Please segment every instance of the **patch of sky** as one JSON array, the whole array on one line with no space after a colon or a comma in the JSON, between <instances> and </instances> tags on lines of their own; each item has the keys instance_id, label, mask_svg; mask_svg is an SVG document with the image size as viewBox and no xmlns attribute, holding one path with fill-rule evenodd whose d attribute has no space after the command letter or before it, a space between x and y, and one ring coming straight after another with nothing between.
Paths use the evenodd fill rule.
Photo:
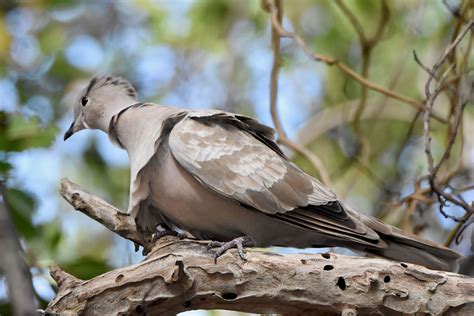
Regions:
<instances>
[{"instance_id":1,"label":"patch of sky","mask_svg":"<svg viewBox=\"0 0 474 316\"><path fill-rule=\"evenodd\" d=\"M15 167L11 172L9 182L13 185L24 189L34 194L39 204L33 220L37 222L47 221L52 219L55 214L51 211L56 209L57 202L55 196L59 181L61 169L61 158L55 150L39 149L32 149L17 153L11 154L9 160Z\"/></svg>"},{"instance_id":2,"label":"patch of sky","mask_svg":"<svg viewBox=\"0 0 474 316\"><path fill-rule=\"evenodd\" d=\"M33 219L34 223L46 222L52 220L57 215L57 211L60 204L57 198L57 190L61 176L68 176L70 172L68 168L64 169L62 165L67 164L69 167L79 162L74 159L74 157L79 157L86 149L92 137L96 137L98 143L97 148L103 159L112 166L124 166L128 165L128 158L126 152L111 144L106 134L98 131L83 131L76 133L70 141L64 142L62 138L63 132L66 131L72 121L72 115L67 115L62 119L58 123L59 132L52 146L48 149L32 149L19 153L13 153L9 155L9 161L16 167L12 170L9 182L14 186L18 186L34 194L37 199L38 207ZM75 167L70 171L76 172ZM73 159L64 159L68 157Z\"/></svg>"},{"instance_id":3,"label":"patch of sky","mask_svg":"<svg viewBox=\"0 0 474 316\"><path fill-rule=\"evenodd\" d=\"M18 93L14 83L10 79L4 78L0 78L0 94L1 98L0 105L0 110L7 112L13 112L17 108L18 104Z\"/></svg>"},{"instance_id":4,"label":"patch of sky","mask_svg":"<svg viewBox=\"0 0 474 316\"><path fill-rule=\"evenodd\" d=\"M303 254L301 253L307 254L311 254L324 253L328 252L332 248L309 248L301 249L297 248L279 247L272 247L271 246L270 251L278 253L287 254Z\"/></svg>"},{"instance_id":5,"label":"patch of sky","mask_svg":"<svg viewBox=\"0 0 474 316\"><path fill-rule=\"evenodd\" d=\"M439 210L438 203L434 209L441 225L445 229L450 230L454 228L458 223L453 220L445 217ZM465 210L459 206L455 205L448 201L447 200L446 205L443 209L445 213L455 217L460 218L465 214ZM466 201L474 201L474 190L470 190L465 192L460 195ZM448 193L453 194L453 193L448 191Z\"/></svg>"},{"instance_id":6,"label":"patch of sky","mask_svg":"<svg viewBox=\"0 0 474 316\"><path fill-rule=\"evenodd\" d=\"M30 67L38 58L40 54L39 44L36 38L32 36L22 36L20 37L15 37L11 46L10 53L11 57L15 62L23 67Z\"/></svg>"},{"instance_id":7,"label":"patch of sky","mask_svg":"<svg viewBox=\"0 0 474 316\"><path fill-rule=\"evenodd\" d=\"M254 108L256 114L262 123L273 126L273 123L270 115L269 106L269 94L270 74L269 69L271 69L272 61L272 53L269 48L258 43L254 42L249 45L249 48L252 53L251 58L246 58L245 61L248 67L251 71L251 83L253 88L249 90L250 99L253 100Z\"/></svg>"},{"instance_id":8,"label":"patch of sky","mask_svg":"<svg viewBox=\"0 0 474 316\"><path fill-rule=\"evenodd\" d=\"M176 56L174 51L168 46L153 46L142 50L142 53L137 58L133 74L133 81L138 83L140 87L140 93L145 98L156 95L158 90L172 78L174 74L176 65Z\"/></svg>"},{"instance_id":9,"label":"patch of sky","mask_svg":"<svg viewBox=\"0 0 474 316\"><path fill-rule=\"evenodd\" d=\"M218 75L219 69L224 61L217 56L211 60L207 60L203 65L201 71L196 72L184 80L177 86L175 90L164 96L162 100L163 104L195 109L210 108L218 108L223 106L226 99L224 86L221 79Z\"/></svg>"},{"instance_id":10,"label":"patch of sky","mask_svg":"<svg viewBox=\"0 0 474 316\"><path fill-rule=\"evenodd\" d=\"M34 23L35 23L33 10L25 8L17 8L19 9L10 10L7 14L5 18L6 28L9 32L11 34L15 37L24 36L28 34L33 28Z\"/></svg>"},{"instance_id":11,"label":"patch of sky","mask_svg":"<svg viewBox=\"0 0 474 316\"><path fill-rule=\"evenodd\" d=\"M86 150L92 136L95 132L90 130L86 130L76 133L72 136L71 141L63 142L63 136L64 134L70 126L73 121L72 109L68 114L63 117L57 122L57 126L59 131L57 136L53 144L53 149L58 150L60 155L66 155L72 157L78 157Z\"/></svg>"},{"instance_id":12,"label":"patch of sky","mask_svg":"<svg viewBox=\"0 0 474 316\"><path fill-rule=\"evenodd\" d=\"M118 267L128 266L134 264L138 263L144 258L142 254L141 255L142 249L140 249L136 253L134 244L128 240L116 235L114 237L114 242L112 246L109 251L110 255L108 257L108 262L111 266ZM119 253L124 255L119 256L115 255Z\"/></svg>"},{"instance_id":13,"label":"patch of sky","mask_svg":"<svg viewBox=\"0 0 474 316\"><path fill-rule=\"evenodd\" d=\"M46 97L42 95L35 95L28 99L28 100L21 109L22 114L27 117L39 117L42 123L45 124L50 123L53 118L53 111L52 106L50 100Z\"/></svg>"},{"instance_id":14,"label":"patch of sky","mask_svg":"<svg viewBox=\"0 0 474 316\"><path fill-rule=\"evenodd\" d=\"M110 47L118 56L118 59L121 60L128 56L140 56L147 42L151 42L150 41L152 37L151 31L139 26L134 27L128 27L121 29L118 31L107 34L104 40L106 47Z\"/></svg>"},{"instance_id":15,"label":"patch of sky","mask_svg":"<svg viewBox=\"0 0 474 316\"><path fill-rule=\"evenodd\" d=\"M0 302L5 301L7 298L7 286L5 277L0 277Z\"/></svg>"},{"instance_id":16,"label":"patch of sky","mask_svg":"<svg viewBox=\"0 0 474 316\"><path fill-rule=\"evenodd\" d=\"M31 272L33 276L33 280L32 278L34 288L36 292L40 295L42 299L48 301L52 300L55 294L55 293L52 288L50 282L46 277L49 273L48 269L44 269L44 271L38 271L38 269L31 269Z\"/></svg>"},{"instance_id":17,"label":"patch of sky","mask_svg":"<svg viewBox=\"0 0 474 316\"><path fill-rule=\"evenodd\" d=\"M114 167L125 167L129 165L129 160L126 151L113 144L108 137L108 135L102 131L95 130L93 131L96 141L96 148L100 155L109 166Z\"/></svg>"},{"instance_id":18,"label":"patch of sky","mask_svg":"<svg viewBox=\"0 0 474 316\"><path fill-rule=\"evenodd\" d=\"M103 61L104 55L103 51L100 44L97 40L90 36L81 34L73 38L68 46L65 51L65 55L68 62L73 66L82 70L89 71L95 71Z\"/></svg>"},{"instance_id":19,"label":"patch of sky","mask_svg":"<svg viewBox=\"0 0 474 316\"><path fill-rule=\"evenodd\" d=\"M279 84L278 85L279 91L277 109L285 131L290 137L294 137L301 126L308 118L310 108L321 95L322 88L321 79L317 72L309 68L303 63L289 72L284 69L280 72ZM250 91L251 99L255 101L255 110L257 115L262 122L269 125L273 125L270 114L269 107L269 86L271 63L273 59L272 52L267 48L256 45L252 51L252 58L247 60L249 67L252 71L252 80L255 88Z\"/></svg>"}]
</instances>

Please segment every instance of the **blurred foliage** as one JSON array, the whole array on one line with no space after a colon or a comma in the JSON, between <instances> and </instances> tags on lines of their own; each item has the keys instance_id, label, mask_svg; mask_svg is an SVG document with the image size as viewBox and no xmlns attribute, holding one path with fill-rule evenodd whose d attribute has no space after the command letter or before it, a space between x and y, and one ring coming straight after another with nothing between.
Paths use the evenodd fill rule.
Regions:
<instances>
[{"instance_id":1,"label":"blurred foliage","mask_svg":"<svg viewBox=\"0 0 474 316\"><path fill-rule=\"evenodd\" d=\"M269 17L255 0L234 1L214 0L186 1L158 0L108 1L0 0L0 172L8 187L5 199L24 244L29 264L40 271L35 277L50 280L46 271L49 264L56 264L77 277L87 279L111 269L141 259L127 242L118 240L104 228L74 211L60 199L57 193L60 178L66 176L123 209L127 207L129 177L125 154L112 147L100 132L81 132L66 144L62 143L62 134L71 121L71 105L77 93L91 76L102 73L120 74L132 81L143 99L187 107L212 107L259 116L266 124L271 124L268 111L269 80L272 58ZM422 132L420 121L414 125L414 133L405 140L411 121L387 116L374 116L363 121L362 128L370 143L370 156L365 169L353 161L361 149L351 123L341 124L315 137L304 123L323 110L344 106L361 97L361 86L336 68L312 62L292 41L284 39L282 43L283 63L279 91L279 112L286 130L293 138L298 134L322 160L331 174L336 190L361 211L381 214L388 200L395 199L409 190L414 179L427 170L419 140ZM413 59L411 51L416 50L426 64L430 66L449 40L458 19L452 14L452 8L465 8L468 1L447 1L449 8L441 1L389 0L391 15L386 31L372 53L369 75L371 81L418 100L423 99L423 85L427 77ZM284 26L299 33L315 51L341 60L360 72L361 52L356 31L333 1L285 1ZM377 26L379 13L379 2L347 0L346 4L370 36ZM390 102L369 90L369 100L381 109L394 107L413 116L414 111L405 104ZM427 231L436 232L431 237L440 241L452 225L440 223L432 211ZM446 138L441 125L434 124L434 144L443 144ZM44 303L51 298L52 292L35 281L35 287ZM306 170L314 172L303 157L295 157L295 161ZM400 224L401 212L401 208L388 219L394 224ZM472 153L464 163L465 168L472 171ZM0 314L9 315L8 303L0 306ZM0 292L0 301L5 301L5 293ZM472 125L472 109L467 118Z\"/></svg>"}]
</instances>

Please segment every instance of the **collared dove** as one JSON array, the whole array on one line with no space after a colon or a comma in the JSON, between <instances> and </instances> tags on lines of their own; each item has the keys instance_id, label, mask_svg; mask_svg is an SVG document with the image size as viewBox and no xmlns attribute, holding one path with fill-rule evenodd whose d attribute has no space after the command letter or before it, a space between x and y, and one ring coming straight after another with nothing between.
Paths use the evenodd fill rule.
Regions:
<instances>
[{"instance_id":1,"label":"collared dove","mask_svg":"<svg viewBox=\"0 0 474 316\"><path fill-rule=\"evenodd\" d=\"M304 248L315 247L345 247L397 260L420 264L433 269L448 270L454 268L459 254L450 249L404 232L369 216L356 212L339 200L333 192L292 163L273 140L274 130L250 117L216 110L188 110L137 101L135 90L129 82L119 77L102 76L93 78L80 95L74 106L74 121L64 136L65 140L78 131L86 128L99 129L109 134L110 140L127 151L131 167L129 206L128 211L135 219L139 230L151 236L161 227L167 232L182 230L196 238L213 240L212 246L220 246L215 258L235 246L242 255L242 246L278 246Z\"/></svg>"}]
</instances>

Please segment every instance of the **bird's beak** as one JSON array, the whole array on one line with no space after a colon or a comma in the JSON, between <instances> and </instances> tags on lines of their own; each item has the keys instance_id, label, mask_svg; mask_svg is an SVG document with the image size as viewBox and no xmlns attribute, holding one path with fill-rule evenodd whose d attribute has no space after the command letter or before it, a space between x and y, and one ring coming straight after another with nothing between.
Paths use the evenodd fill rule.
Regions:
<instances>
[{"instance_id":1,"label":"bird's beak","mask_svg":"<svg viewBox=\"0 0 474 316\"><path fill-rule=\"evenodd\" d=\"M73 122L70 126L69 128L64 135L64 141L65 141L69 138L74 134L74 129L75 125L74 127L75 122Z\"/></svg>"}]
</instances>

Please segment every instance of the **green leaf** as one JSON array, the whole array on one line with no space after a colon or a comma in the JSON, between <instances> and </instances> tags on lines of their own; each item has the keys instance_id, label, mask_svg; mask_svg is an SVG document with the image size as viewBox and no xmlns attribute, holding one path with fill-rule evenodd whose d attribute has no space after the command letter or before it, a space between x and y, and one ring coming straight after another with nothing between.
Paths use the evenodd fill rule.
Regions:
<instances>
[{"instance_id":1,"label":"green leaf","mask_svg":"<svg viewBox=\"0 0 474 316\"><path fill-rule=\"evenodd\" d=\"M19 114L15 114L6 117L7 123L6 131L0 137L0 150L9 151L21 151L29 148L40 147L47 147L51 145L56 135L57 131L55 126L42 127L38 118L32 118L28 119ZM0 128L4 127L0 122ZM5 119L4 115L0 120Z\"/></svg>"},{"instance_id":2,"label":"green leaf","mask_svg":"<svg viewBox=\"0 0 474 316\"><path fill-rule=\"evenodd\" d=\"M52 223L47 223L40 226L41 230L43 234L42 237L49 251L52 252L56 251L58 246L61 241L63 236L62 232L60 228L60 223L58 222L50 222Z\"/></svg>"}]
</instances>

